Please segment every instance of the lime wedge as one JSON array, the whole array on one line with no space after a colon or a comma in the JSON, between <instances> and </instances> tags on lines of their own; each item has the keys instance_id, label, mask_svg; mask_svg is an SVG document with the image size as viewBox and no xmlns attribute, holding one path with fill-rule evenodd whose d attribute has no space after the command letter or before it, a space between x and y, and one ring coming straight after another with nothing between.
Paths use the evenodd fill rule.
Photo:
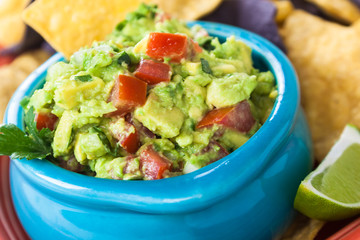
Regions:
<instances>
[{"instance_id":1,"label":"lime wedge","mask_svg":"<svg viewBox=\"0 0 360 240\"><path fill-rule=\"evenodd\" d=\"M360 134L356 127L348 124L343 131L339 139L319 166L302 181L297 192L295 199L294 206L297 210L311 218L323 220L338 220L360 214Z\"/></svg>"}]
</instances>

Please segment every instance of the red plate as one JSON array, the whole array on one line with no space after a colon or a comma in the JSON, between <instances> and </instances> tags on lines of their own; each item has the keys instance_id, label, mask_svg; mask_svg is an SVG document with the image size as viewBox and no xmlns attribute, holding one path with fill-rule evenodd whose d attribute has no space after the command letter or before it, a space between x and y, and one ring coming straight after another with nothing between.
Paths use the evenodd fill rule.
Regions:
<instances>
[{"instance_id":1,"label":"red plate","mask_svg":"<svg viewBox=\"0 0 360 240\"><path fill-rule=\"evenodd\" d=\"M3 240L11 239L18 240L16 239L26 240L30 239L23 228L15 212L12 200L10 191L9 176L9 169L10 159L6 156L0 156L0 239Z\"/></svg>"},{"instance_id":2,"label":"red plate","mask_svg":"<svg viewBox=\"0 0 360 240\"><path fill-rule=\"evenodd\" d=\"M349 224L344 227L339 231L327 239L328 240L356 240L360 239L360 218L357 218Z\"/></svg>"}]
</instances>

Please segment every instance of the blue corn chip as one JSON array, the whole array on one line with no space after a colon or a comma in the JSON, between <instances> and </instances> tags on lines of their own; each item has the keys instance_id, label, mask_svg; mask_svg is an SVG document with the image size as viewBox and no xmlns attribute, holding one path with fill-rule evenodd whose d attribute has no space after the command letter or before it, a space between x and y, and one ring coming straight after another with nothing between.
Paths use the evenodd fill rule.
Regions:
<instances>
[{"instance_id":1,"label":"blue corn chip","mask_svg":"<svg viewBox=\"0 0 360 240\"><path fill-rule=\"evenodd\" d=\"M223 23L237 26L256 33L268 39L285 52L286 50L278 31L278 28L275 22L276 8L270 1L266 0L227 0L222 3L216 10L209 15L203 18L203 20L219 22Z\"/></svg>"},{"instance_id":2,"label":"blue corn chip","mask_svg":"<svg viewBox=\"0 0 360 240\"><path fill-rule=\"evenodd\" d=\"M351 0L352 2L360 8L360 0Z\"/></svg>"}]
</instances>

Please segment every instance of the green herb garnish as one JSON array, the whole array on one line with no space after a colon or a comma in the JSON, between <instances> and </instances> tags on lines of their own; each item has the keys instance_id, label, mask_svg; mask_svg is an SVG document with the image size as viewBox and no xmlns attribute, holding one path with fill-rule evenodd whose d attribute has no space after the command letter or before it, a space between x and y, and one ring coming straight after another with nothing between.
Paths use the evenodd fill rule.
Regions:
<instances>
[{"instance_id":1,"label":"green herb garnish","mask_svg":"<svg viewBox=\"0 0 360 240\"><path fill-rule=\"evenodd\" d=\"M201 47L208 51L211 51L215 49L215 47L211 44L212 40L212 38L210 38L206 39L202 44L200 44Z\"/></svg>"},{"instance_id":2,"label":"green herb garnish","mask_svg":"<svg viewBox=\"0 0 360 240\"><path fill-rule=\"evenodd\" d=\"M127 20L124 20L122 21L116 25L115 29L118 31L120 31L125 27L128 22Z\"/></svg>"},{"instance_id":3,"label":"green herb garnish","mask_svg":"<svg viewBox=\"0 0 360 240\"><path fill-rule=\"evenodd\" d=\"M94 132L97 133L101 141L105 147L107 152L114 156L117 156L118 152L118 150L116 146L113 148L109 140L103 130L99 127L95 127L97 126L90 128L90 132Z\"/></svg>"},{"instance_id":4,"label":"green herb garnish","mask_svg":"<svg viewBox=\"0 0 360 240\"><path fill-rule=\"evenodd\" d=\"M75 80L78 80L82 82L88 82L92 81L92 76L90 75L77 75L79 76L75 76Z\"/></svg>"},{"instance_id":5,"label":"green herb garnish","mask_svg":"<svg viewBox=\"0 0 360 240\"><path fill-rule=\"evenodd\" d=\"M34 121L35 115L32 108L25 114L25 126L26 124L25 132L20 129L14 124L8 124L0 126L0 155L7 155L13 158L25 158L29 160L36 158L44 159L52 153L51 143L53 138L53 133L49 128L44 128L39 131L36 127L36 122Z\"/></svg>"},{"instance_id":6,"label":"green herb garnish","mask_svg":"<svg viewBox=\"0 0 360 240\"><path fill-rule=\"evenodd\" d=\"M208 62L208 61L202 58L200 58L201 63L202 67L202 71L209 74L212 74L212 71Z\"/></svg>"},{"instance_id":7,"label":"green herb garnish","mask_svg":"<svg viewBox=\"0 0 360 240\"><path fill-rule=\"evenodd\" d=\"M117 61L121 66L122 64L123 63L124 63L128 65L128 67L131 63L131 59L129 55L124 51L124 53L123 51Z\"/></svg>"},{"instance_id":8,"label":"green herb garnish","mask_svg":"<svg viewBox=\"0 0 360 240\"><path fill-rule=\"evenodd\" d=\"M20 101L20 106L24 109L26 109L27 106L30 101L30 97L26 96Z\"/></svg>"}]
</instances>

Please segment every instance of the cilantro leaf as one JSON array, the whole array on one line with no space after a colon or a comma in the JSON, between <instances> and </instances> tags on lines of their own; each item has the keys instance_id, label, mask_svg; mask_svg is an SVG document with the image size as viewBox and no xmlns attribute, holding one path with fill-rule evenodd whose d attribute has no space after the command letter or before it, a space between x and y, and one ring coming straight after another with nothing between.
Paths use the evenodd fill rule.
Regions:
<instances>
[{"instance_id":1,"label":"cilantro leaf","mask_svg":"<svg viewBox=\"0 0 360 240\"><path fill-rule=\"evenodd\" d=\"M210 37L205 38L201 43L198 44L201 46L201 47L208 51L211 51L215 49L215 47L211 44L212 40L212 38Z\"/></svg>"},{"instance_id":2,"label":"cilantro leaf","mask_svg":"<svg viewBox=\"0 0 360 240\"><path fill-rule=\"evenodd\" d=\"M115 157L118 156L119 152L118 145L117 145L114 147L113 148L109 140L103 130L99 127L94 127L89 131L97 133L100 139L105 147L106 151Z\"/></svg>"},{"instance_id":3,"label":"cilantro leaf","mask_svg":"<svg viewBox=\"0 0 360 240\"><path fill-rule=\"evenodd\" d=\"M124 63L128 65L128 67L131 63L131 59L129 55L124 51L123 51L117 61L118 63L118 64L122 65L122 63Z\"/></svg>"},{"instance_id":4,"label":"cilantro leaf","mask_svg":"<svg viewBox=\"0 0 360 240\"><path fill-rule=\"evenodd\" d=\"M93 80L91 75L77 75L79 76L75 76L75 80L78 80L82 82L89 82Z\"/></svg>"},{"instance_id":5,"label":"cilantro leaf","mask_svg":"<svg viewBox=\"0 0 360 240\"><path fill-rule=\"evenodd\" d=\"M24 109L26 109L27 106L30 101L30 97L26 96L20 101L21 108L22 107Z\"/></svg>"},{"instance_id":6,"label":"cilantro leaf","mask_svg":"<svg viewBox=\"0 0 360 240\"><path fill-rule=\"evenodd\" d=\"M29 160L31 159L38 158L43 159L48 156L52 153L51 143L53 138L53 132L49 129L45 128L40 131L37 130L35 121L34 120L35 115L32 107L26 114L25 116L26 132L24 132L15 125L13 124L8 124L0 126L0 155L8 155L14 158L25 158Z\"/></svg>"},{"instance_id":7,"label":"cilantro leaf","mask_svg":"<svg viewBox=\"0 0 360 240\"><path fill-rule=\"evenodd\" d=\"M212 71L208 62L208 61L203 58L200 58L201 63L202 67L202 71L208 74L212 74Z\"/></svg>"},{"instance_id":8,"label":"cilantro leaf","mask_svg":"<svg viewBox=\"0 0 360 240\"><path fill-rule=\"evenodd\" d=\"M126 25L128 22L127 20L124 20L120 22L116 25L115 29L118 31L121 31Z\"/></svg>"}]
</instances>

